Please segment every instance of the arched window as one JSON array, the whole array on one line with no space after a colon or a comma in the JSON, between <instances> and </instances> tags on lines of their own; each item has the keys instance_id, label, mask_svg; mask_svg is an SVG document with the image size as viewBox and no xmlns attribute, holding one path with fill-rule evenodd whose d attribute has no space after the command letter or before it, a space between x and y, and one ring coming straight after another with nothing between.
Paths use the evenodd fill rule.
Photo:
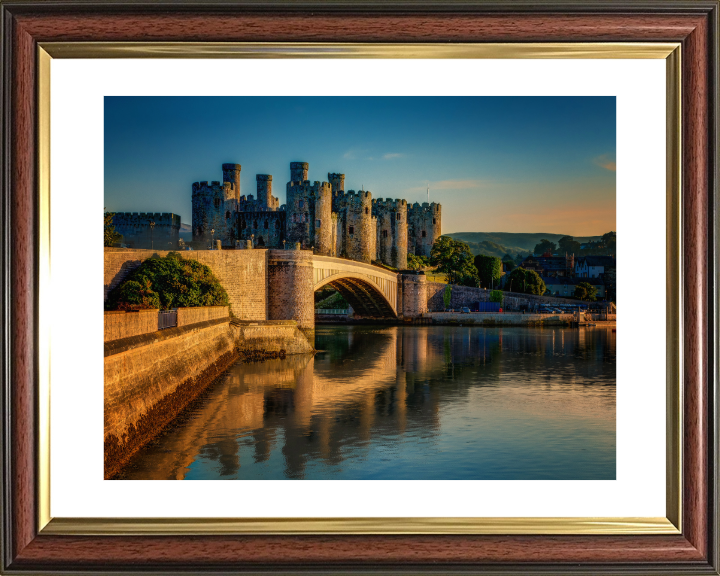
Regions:
<instances>
[{"instance_id":1,"label":"arched window","mask_svg":"<svg viewBox=\"0 0 720 576\"><path fill-rule=\"evenodd\" d=\"M366 207L365 209L365 213L366 215L369 214L369 208Z\"/></svg>"},{"instance_id":2,"label":"arched window","mask_svg":"<svg viewBox=\"0 0 720 576\"><path fill-rule=\"evenodd\" d=\"M226 213L225 218L228 219L230 218L230 211L226 211Z\"/></svg>"},{"instance_id":3,"label":"arched window","mask_svg":"<svg viewBox=\"0 0 720 576\"><path fill-rule=\"evenodd\" d=\"M387 238L388 236L388 232L387 230L383 230L382 232L382 236L383 238Z\"/></svg>"},{"instance_id":4,"label":"arched window","mask_svg":"<svg viewBox=\"0 0 720 576\"><path fill-rule=\"evenodd\" d=\"M401 220L401 215L398 211L398 213L396 213L396 219L397 221Z\"/></svg>"}]
</instances>

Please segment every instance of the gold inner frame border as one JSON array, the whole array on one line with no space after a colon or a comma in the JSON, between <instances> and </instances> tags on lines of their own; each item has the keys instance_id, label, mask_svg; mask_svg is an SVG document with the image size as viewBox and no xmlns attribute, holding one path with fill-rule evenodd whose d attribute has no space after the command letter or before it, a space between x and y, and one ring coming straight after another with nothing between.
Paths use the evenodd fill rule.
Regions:
<instances>
[{"instance_id":1,"label":"gold inner frame border","mask_svg":"<svg viewBox=\"0 0 720 576\"><path fill-rule=\"evenodd\" d=\"M681 44L674 43L389 44L291 43L185 43L62 42L58 43L39 43L37 64L38 92L38 153L37 157L39 225L39 245L38 398L37 402L38 430L37 462L38 466L38 529L41 534L72 535L286 534L542 534L611 535L680 534L682 529L682 364L681 203L682 169L681 136ZM75 518L52 518L50 511L50 366L51 346L48 293L51 266L50 243L50 85L51 61L55 58L128 58L133 59L248 58L519 59L666 59L666 287L667 291L666 352L666 517L549 518L545 517L492 518Z\"/></svg>"}]
</instances>

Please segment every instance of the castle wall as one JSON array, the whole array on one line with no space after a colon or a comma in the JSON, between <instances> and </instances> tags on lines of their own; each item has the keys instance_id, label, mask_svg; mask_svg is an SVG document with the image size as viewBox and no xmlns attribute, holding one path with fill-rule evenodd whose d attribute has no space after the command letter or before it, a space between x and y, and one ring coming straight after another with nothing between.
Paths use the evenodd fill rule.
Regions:
<instances>
[{"instance_id":1,"label":"castle wall","mask_svg":"<svg viewBox=\"0 0 720 576\"><path fill-rule=\"evenodd\" d=\"M178 245L180 225L180 216L170 213L114 213L113 222L116 232L123 235L123 243L134 248L147 248L176 249ZM151 222L155 223L154 227L149 226Z\"/></svg>"},{"instance_id":2,"label":"castle wall","mask_svg":"<svg viewBox=\"0 0 720 576\"><path fill-rule=\"evenodd\" d=\"M313 224L314 232L314 250L315 254L329 256L332 252L333 225L332 220L332 192L329 183L322 183L320 187L314 191L315 199L314 213L315 215Z\"/></svg>"},{"instance_id":3,"label":"castle wall","mask_svg":"<svg viewBox=\"0 0 720 576\"><path fill-rule=\"evenodd\" d=\"M285 237L285 225L286 213L282 211L272 211L270 212L241 212L238 214L239 222L239 234L241 240L248 240L253 239L254 247L278 248L282 248Z\"/></svg>"}]
</instances>

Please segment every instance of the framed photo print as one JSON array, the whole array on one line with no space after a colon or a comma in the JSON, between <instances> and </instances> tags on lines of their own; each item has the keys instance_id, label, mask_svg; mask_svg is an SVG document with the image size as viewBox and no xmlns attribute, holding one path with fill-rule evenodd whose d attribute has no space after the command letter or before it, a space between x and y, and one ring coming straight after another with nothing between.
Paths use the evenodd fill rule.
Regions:
<instances>
[{"instance_id":1,"label":"framed photo print","mask_svg":"<svg viewBox=\"0 0 720 576\"><path fill-rule=\"evenodd\" d=\"M3 415L3 565L6 573L456 572L718 573L717 460L717 2L557 4L339 4L143 2L56 3L3 1Z\"/></svg>"}]
</instances>

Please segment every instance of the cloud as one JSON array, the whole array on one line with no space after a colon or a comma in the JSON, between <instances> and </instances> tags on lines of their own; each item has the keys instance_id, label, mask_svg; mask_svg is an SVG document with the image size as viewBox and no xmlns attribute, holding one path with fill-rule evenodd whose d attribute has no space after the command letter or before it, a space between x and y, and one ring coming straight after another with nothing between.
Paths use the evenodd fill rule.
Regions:
<instances>
[{"instance_id":1,"label":"cloud","mask_svg":"<svg viewBox=\"0 0 720 576\"><path fill-rule=\"evenodd\" d=\"M383 159L387 160L404 157L405 155L401 153L387 153L383 155Z\"/></svg>"},{"instance_id":2,"label":"cloud","mask_svg":"<svg viewBox=\"0 0 720 576\"><path fill-rule=\"evenodd\" d=\"M344 153L343 158L348 159L354 159L358 156L356 156L356 152L353 150L349 150Z\"/></svg>"},{"instance_id":3,"label":"cloud","mask_svg":"<svg viewBox=\"0 0 720 576\"><path fill-rule=\"evenodd\" d=\"M604 154L597 157L592 161L597 165L609 171L616 172L616 162L613 156L609 154Z\"/></svg>"}]
</instances>

